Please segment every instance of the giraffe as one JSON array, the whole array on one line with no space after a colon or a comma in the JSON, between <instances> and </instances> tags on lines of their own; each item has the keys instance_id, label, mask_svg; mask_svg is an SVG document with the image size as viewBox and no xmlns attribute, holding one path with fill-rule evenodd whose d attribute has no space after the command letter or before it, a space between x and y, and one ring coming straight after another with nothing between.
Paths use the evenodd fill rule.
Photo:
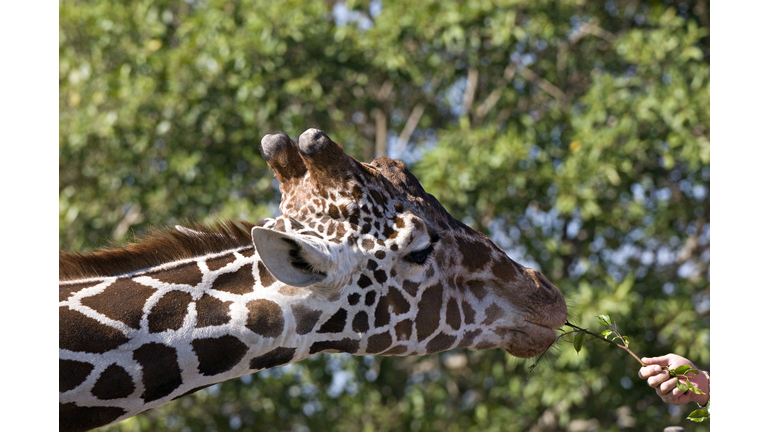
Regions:
<instances>
[{"instance_id":1,"label":"giraffe","mask_svg":"<svg viewBox=\"0 0 768 432\"><path fill-rule=\"evenodd\" d=\"M114 423L219 382L327 352L393 356L425 355L460 347L476 350L502 348L516 357L533 357L550 346L567 317L563 294L540 273L517 264L486 237L451 217L433 196L427 194L402 162L382 157L366 165L349 156L321 130L309 129L300 135L297 143L281 132L263 137L261 152L278 179L282 196L279 216L256 223L224 221L214 224L151 231L147 237L126 247L87 254L60 253L60 321L60 431L81 431Z\"/></svg>"}]
</instances>

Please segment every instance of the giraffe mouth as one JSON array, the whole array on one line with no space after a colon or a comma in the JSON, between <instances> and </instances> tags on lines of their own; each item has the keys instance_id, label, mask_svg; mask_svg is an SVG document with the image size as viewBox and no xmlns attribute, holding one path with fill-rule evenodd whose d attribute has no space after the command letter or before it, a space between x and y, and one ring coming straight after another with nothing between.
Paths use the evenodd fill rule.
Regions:
<instances>
[{"instance_id":1,"label":"giraffe mouth","mask_svg":"<svg viewBox=\"0 0 768 432\"><path fill-rule=\"evenodd\" d=\"M515 357L526 358L530 358L542 353L552 345L557 339L557 334L556 329L546 325L538 324L527 320L520 328L508 329L512 334L508 343L503 349Z\"/></svg>"}]
</instances>

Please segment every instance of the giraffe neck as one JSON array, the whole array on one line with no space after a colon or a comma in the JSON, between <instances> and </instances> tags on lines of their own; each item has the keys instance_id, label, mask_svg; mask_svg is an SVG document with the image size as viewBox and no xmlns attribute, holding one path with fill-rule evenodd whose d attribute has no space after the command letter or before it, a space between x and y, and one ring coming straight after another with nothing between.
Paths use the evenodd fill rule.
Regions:
<instances>
[{"instance_id":1,"label":"giraffe neck","mask_svg":"<svg viewBox=\"0 0 768 432\"><path fill-rule=\"evenodd\" d=\"M310 290L286 285L278 281L269 273L252 245L190 259L173 262L125 275L61 282L60 287L60 370L70 381L62 384L60 402L88 406L89 411L101 408L113 422L129 417L204 387L263 369L301 360L320 351L358 352L361 334L345 330L347 318L345 310L327 305L342 300L325 298Z\"/></svg>"}]
</instances>

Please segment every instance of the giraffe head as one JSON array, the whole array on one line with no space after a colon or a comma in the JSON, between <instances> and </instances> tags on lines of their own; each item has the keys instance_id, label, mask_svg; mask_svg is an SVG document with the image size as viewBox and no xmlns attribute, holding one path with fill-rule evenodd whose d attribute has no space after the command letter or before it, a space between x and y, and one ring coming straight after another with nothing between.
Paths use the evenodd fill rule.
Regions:
<instances>
[{"instance_id":1,"label":"giraffe head","mask_svg":"<svg viewBox=\"0 0 768 432\"><path fill-rule=\"evenodd\" d=\"M340 306L339 311L325 324L360 336L353 344L328 344L326 351L345 351L356 354L411 355L438 352L457 347L476 349L501 348L518 357L531 357L543 351L555 341L556 330L566 322L566 306L562 295L541 273L518 265L486 237L451 217L433 196L427 194L402 162L383 157L366 164L346 155L340 146L318 129L309 129L300 136L296 145L284 132L265 136L262 141L262 153L279 181L282 194L279 217L262 221L252 231L253 241L264 264L271 274L297 296L312 296Z\"/></svg>"}]
</instances>

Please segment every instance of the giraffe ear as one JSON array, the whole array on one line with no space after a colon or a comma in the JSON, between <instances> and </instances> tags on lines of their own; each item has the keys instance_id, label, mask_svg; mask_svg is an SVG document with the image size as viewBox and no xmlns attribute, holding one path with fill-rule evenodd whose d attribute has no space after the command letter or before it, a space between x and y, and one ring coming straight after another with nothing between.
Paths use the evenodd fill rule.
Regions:
<instances>
[{"instance_id":1,"label":"giraffe ear","mask_svg":"<svg viewBox=\"0 0 768 432\"><path fill-rule=\"evenodd\" d=\"M326 279L331 259L331 254L326 244L319 239L309 238L289 233L282 232L256 226L251 231L252 238L256 249L262 261L272 275L282 282L295 287L306 287L321 282Z\"/></svg>"}]
</instances>

